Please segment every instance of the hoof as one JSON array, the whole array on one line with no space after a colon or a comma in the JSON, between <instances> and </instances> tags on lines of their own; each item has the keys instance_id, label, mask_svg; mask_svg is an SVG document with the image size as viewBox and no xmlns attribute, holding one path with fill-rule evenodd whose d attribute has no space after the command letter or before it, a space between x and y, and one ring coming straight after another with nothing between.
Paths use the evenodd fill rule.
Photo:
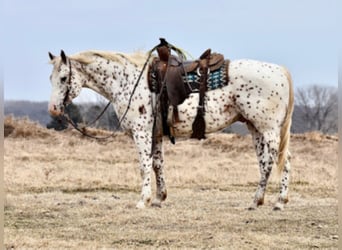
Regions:
<instances>
[{"instance_id":1,"label":"hoof","mask_svg":"<svg viewBox=\"0 0 342 250\"><path fill-rule=\"evenodd\" d=\"M136 206L137 209L144 209L146 207L143 201L139 201Z\"/></svg>"},{"instance_id":2,"label":"hoof","mask_svg":"<svg viewBox=\"0 0 342 250\"><path fill-rule=\"evenodd\" d=\"M257 205L254 204L252 205L246 209L249 211L253 211L257 209Z\"/></svg>"},{"instance_id":3,"label":"hoof","mask_svg":"<svg viewBox=\"0 0 342 250\"><path fill-rule=\"evenodd\" d=\"M154 207L161 208L162 207L161 202L159 199L155 199L152 203L151 206Z\"/></svg>"},{"instance_id":4,"label":"hoof","mask_svg":"<svg viewBox=\"0 0 342 250\"><path fill-rule=\"evenodd\" d=\"M273 209L273 211L282 211L284 208L284 204L277 202Z\"/></svg>"},{"instance_id":5,"label":"hoof","mask_svg":"<svg viewBox=\"0 0 342 250\"><path fill-rule=\"evenodd\" d=\"M160 198L161 201L165 201L167 197L167 190L165 190L165 191L161 193Z\"/></svg>"},{"instance_id":6,"label":"hoof","mask_svg":"<svg viewBox=\"0 0 342 250\"><path fill-rule=\"evenodd\" d=\"M262 199L254 200L252 205L247 209L251 211L254 210L255 210L260 206L264 204L264 198L260 198Z\"/></svg>"}]
</instances>

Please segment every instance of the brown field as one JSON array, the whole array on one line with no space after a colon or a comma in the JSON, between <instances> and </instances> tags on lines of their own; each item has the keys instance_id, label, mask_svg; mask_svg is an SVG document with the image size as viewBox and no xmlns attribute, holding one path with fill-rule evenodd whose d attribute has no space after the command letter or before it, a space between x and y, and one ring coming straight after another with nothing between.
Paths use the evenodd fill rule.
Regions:
<instances>
[{"instance_id":1,"label":"brown field","mask_svg":"<svg viewBox=\"0 0 342 250\"><path fill-rule=\"evenodd\" d=\"M271 211L278 194L278 182L277 171L273 171L266 195L265 205L254 211L246 210L252 200L259 178L258 167L250 136L241 136L230 134L213 134L206 141L178 140L175 146L165 141L165 170L169 196L161 209L153 207L142 210L134 208L140 193L140 178L137 156L133 142L127 135L118 132L114 138L103 142L83 138L75 131L58 132L47 130L27 120L18 120L8 117L5 122L4 161L5 197L5 248L10 249L215 249L306 249L317 248L337 249L338 237L337 162L337 137L313 133L292 136L291 144L292 158L292 176L289 201L284 211Z\"/></svg>"}]
</instances>

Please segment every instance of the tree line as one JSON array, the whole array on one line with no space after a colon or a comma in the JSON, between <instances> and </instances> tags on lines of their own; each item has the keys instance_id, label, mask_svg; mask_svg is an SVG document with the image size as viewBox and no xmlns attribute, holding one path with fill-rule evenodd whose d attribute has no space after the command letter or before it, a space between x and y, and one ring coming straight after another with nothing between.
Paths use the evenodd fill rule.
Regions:
<instances>
[{"instance_id":1,"label":"tree line","mask_svg":"<svg viewBox=\"0 0 342 250\"><path fill-rule=\"evenodd\" d=\"M292 132L298 133L302 133L308 131L319 131L323 133L337 133L338 129L338 91L337 87L331 87L316 85L312 85L310 86L297 89L295 93L295 107L293 117L293 121Z\"/></svg>"},{"instance_id":2,"label":"tree line","mask_svg":"<svg viewBox=\"0 0 342 250\"><path fill-rule=\"evenodd\" d=\"M317 85L312 85L295 89L295 104L291 132L296 133L301 133L311 131L319 131L323 133L337 133L338 129L338 94L337 87L333 87ZM74 122L87 124L95 119L97 115L99 115L106 105L106 102L101 96L96 103L78 104L72 104L67 107L66 111ZM110 130L114 130L117 129L118 123L118 118L111 104L110 106L103 115L92 127ZM50 121L47 125L48 128L52 128L58 130L62 130L68 127L67 121L64 119L51 117ZM227 132L235 132L234 129L229 128L224 131Z\"/></svg>"},{"instance_id":3,"label":"tree line","mask_svg":"<svg viewBox=\"0 0 342 250\"><path fill-rule=\"evenodd\" d=\"M109 130L118 130L118 118L116 114L112 105L111 104L108 108L98 120L96 120L98 116L105 108L106 104L101 103L91 104L93 103L81 104L76 104L72 103L66 107L65 111L74 124L90 124L92 127ZM50 129L61 130L65 129L69 126L68 122L65 117L51 117L51 121L45 126Z\"/></svg>"}]
</instances>

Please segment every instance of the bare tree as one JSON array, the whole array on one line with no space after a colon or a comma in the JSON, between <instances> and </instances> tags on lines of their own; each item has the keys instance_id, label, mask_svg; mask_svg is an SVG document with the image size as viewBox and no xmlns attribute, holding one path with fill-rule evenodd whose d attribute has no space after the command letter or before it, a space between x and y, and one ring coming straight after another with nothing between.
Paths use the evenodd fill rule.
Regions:
<instances>
[{"instance_id":1,"label":"bare tree","mask_svg":"<svg viewBox=\"0 0 342 250\"><path fill-rule=\"evenodd\" d=\"M322 86L316 85L312 85L304 88L298 88L295 94L295 105L296 105L294 113L294 124L293 128L294 132L302 132L315 130L320 131L324 133L333 133L337 132L338 122L338 94L337 87Z\"/></svg>"},{"instance_id":2,"label":"bare tree","mask_svg":"<svg viewBox=\"0 0 342 250\"><path fill-rule=\"evenodd\" d=\"M96 95L96 102L94 103L87 103L86 107L83 108L83 112L85 117L85 123L89 123L95 120L104 110L104 109L108 103L108 100L103 97L99 95ZM99 128L101 128L111 130L120 129L116 126L118 126L118 118L113 108L113 105L110 105L108 108L92 126Z\"/></svg>"}]
</instances>

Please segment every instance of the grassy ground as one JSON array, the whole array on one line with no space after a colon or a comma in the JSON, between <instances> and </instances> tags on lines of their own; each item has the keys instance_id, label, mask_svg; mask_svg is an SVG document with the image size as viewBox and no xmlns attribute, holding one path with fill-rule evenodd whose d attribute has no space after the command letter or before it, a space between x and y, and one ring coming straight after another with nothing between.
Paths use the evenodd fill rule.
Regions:
<instances>
[{"instance_id":1,"label":"grassy ground","mask_svg":"<svg viewBox=\"0 0 342 250\"><path fill-rule=\"evenodd\" d=\"M266 194L266 204L255 211L246 211L252 200L259 177L257 163L250 136L215 134L201 142L193 140L178 140L175 146L165 142L165 163L168 198L161 208L136 209L135 205L139 198L140 180L137 155L131 139L121 132L109 141L101 142L86 139L71 131L59 132L49 131L28 121L7 118L5 125L13 127L5 142L5 190L7 194L5 204L5 246L9 249L152 249L282 249L337 248L338 239L337 163L337 138L314 133L292 136L292 179L290 189L290 201L283 212L272 212L272 206L278 194L278 177L274 170Z\"/></svg>"}]
</instances>

